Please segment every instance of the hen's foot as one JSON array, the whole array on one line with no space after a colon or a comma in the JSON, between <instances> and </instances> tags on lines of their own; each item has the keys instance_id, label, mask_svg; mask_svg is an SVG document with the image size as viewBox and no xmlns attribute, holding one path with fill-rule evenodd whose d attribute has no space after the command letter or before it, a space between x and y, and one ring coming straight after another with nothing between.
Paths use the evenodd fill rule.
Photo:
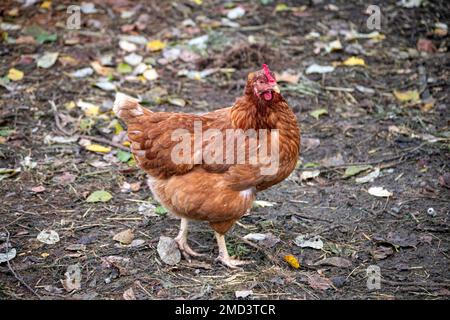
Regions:
<instances>
[{"instance_id":1,"label":"hen's foot","mask_svg":"<svg viewBox=\"0 0 450 320\"><path fill-rule=\"evenodd\" d=\"M226 266L232 269L236 269L240 266L254 263L254 261L252 260L241 260L235 259L228 257L221 256L219 255L216 259L216 261L220 261L222 263Z\"/></svg>"},{"instance_id":2,"label":"hen's foot","mask_svg":"<svg viewBox=\"0 0 450 320\"><path fill-rule=\"evenodd\" d=\"M190 247L184 239L180 238L175 238L175 242L176 241L181 252L185 258L186 260L191 261L191 257L201 257L205 255L203 254L197 253L197 252L190 248Z\"/></svg>"}]
</instances>

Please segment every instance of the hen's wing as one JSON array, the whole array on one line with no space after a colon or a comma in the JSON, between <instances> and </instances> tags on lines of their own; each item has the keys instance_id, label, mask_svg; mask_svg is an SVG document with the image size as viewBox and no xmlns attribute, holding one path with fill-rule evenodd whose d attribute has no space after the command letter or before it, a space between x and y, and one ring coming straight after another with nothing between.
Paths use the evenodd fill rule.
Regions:
<instances>
[{"instance_id":1,"label":"hen's wing","mask_svg":"<svg viewBox=\"0 0 450 320\"><path fill-rule=\"evenodd\" d=\"M203 166L205 170L215 172L223 172L230 166L226 164L204 164L202 157L202 152L214 139L214 133L221 134L230 124L229 107L202 115L162 112L153 112L141 106L137 100L119 93L115 100L114 111L119 117L124 120L128 127L128 136L131 143L131 150L138 164L152 176L158 178L167 178L173 175L181 175L190 171L196 166ZM201 146L197 145L196 134L198 139L200 134L211 128L215 129L209 140L204 142Z\"/></svg>"}]
</instances>

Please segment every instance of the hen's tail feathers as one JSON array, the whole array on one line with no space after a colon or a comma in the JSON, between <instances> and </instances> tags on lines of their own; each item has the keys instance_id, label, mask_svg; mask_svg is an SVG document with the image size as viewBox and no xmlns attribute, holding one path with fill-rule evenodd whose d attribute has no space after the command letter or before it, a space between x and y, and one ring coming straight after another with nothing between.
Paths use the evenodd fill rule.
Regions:
<instances>
[{"instance_id":1,"label":"hen's tail feathers","mask_svg":"<svg viewBox=\"0 0 450 320\"><path fill-rule=\"evenodd\" d=\"M113 106L113 110L116 115L127 123L138 117L142 116L151 111L144 109L139 103L139 100L128 96L122 93L118 92L116 95L115 101Z\"/></svg>"}]
</instances>

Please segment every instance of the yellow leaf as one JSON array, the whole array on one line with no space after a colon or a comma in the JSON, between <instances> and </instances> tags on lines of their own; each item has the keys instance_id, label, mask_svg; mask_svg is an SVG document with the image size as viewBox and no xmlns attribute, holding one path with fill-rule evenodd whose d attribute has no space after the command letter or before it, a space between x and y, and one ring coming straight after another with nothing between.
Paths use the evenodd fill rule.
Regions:
<instances>
[{"instance_id":1,"label":"yellow leaf","mask_svg":"<svg viewBox=\"0 0 450 320\"><path fill-rule=\"evenodd\" d=\"M292 255L286 255L284 258L285 261L291 266L296 269L299 269L300 267L300 265L297 259Z\"/></svg>"},{"instance_id":2,"label":"yellow leaf","mask_svg":"<svg viewBox=\"0 0 450 320\"><path fill-rule=\"evenodd\" d=\"M65 65L69 65L74 66L78 64L78 61L74 58L71 56L67 55L63 55L58 58L58 59L61 64Z\"/></svg>"},{"instance_id":3,"label":"yellow leaf","mask_svg":"<svg viewBox=\"0 0 450 320\"><path fill-rule=\"evenodd\" d=\"M354 56L347 59L343 62L343 65L348 66L365 66L365 63L364 59L356 57L355 58Z\"/></svg>"},{"instance_id":4,"label":"yellow leaf","mask_svg":"<svg viewBox=\"0 0 450 320\"><path fill-rule=\"evenodd\" d=\"M116 136L118 134L123 131L124 131L124 129L121 125L117 119L115 119L108 125L108 129L109 128L113 127L114 128L114 132Z\"/></svg>"},{"instance_id":5,"label":"yellow leaf","mask_svg":"<svg viewBox=\"0 0 450 320\"><path fill-rule=\"evenodd\" d=\"M40 8L45 9L50 9L51 5L52 5L52 1L47 0L45 1L41 4Z\"/></svg>"},{"instance_id":6,"label":"yellow leaf","mask_svg":"<svg viewBox=\"0 0 450 320\"><path fill-rule=\"evenodd\" d=\"M49 256L50 254L46 252L45 252L40 255L44 258L45 258Z\"/></svg>"},{"instance_id":7,"label":"yellow leaf","mask_svg":"<svg viewBox=\"0 0 450 320\"><path fill-rule=\"evenodd\" d=\"M9 16L13 16L15 17L19 15L19 9L20 8L16 7L12 9L7 12L7 13Z\"/></svg>"},{"instance_id":8,"label":"yellow leaf","mask_svg":"<svg viewBox=\"0 0 450 320\"><path fill-rule=\"evenodd\" d=\"M430 101L425 103L420 107L423 112L429 112L434 106L435 101L434 103L434 101Z\"/></svg>"},{"instance_id":9,"label":"yellow leaf","mask_svg":"<svg viewBox=\"0 0 450 320\"><path fill-rule=\"evenodd\" d=\"M412 102L416 102L420 101L420 99L419 92L416 90L400 91L394 90L394 96L401 102L406 102L410 101Z\"/></svg>"},{"instance_id":10,"label":"yellow leaf","mask_svg":"<svg viewBox=\"0 0 450 320\"><path fill-rule=\"evenodd\" d=\"M290 10L290 9L287 4L281 3L279 4L277 4L275 8L275 12L280 12Z\"/></svg>"},{"instance_id":11,"label":"yellow leaf","mask_svg":"<svg viewBox=\"0 0 450 320\"><path fill-rule=\"evenodd\" d=\"M153 40L149 42L148 42L146 46L148 50L153 52L155 51L159 51L165 48L167 44L159 40Z\"/></svg>"},{"instance_id":12,"label":"yellow leaf","mask_svg":"<svg viewBox=\"0 0 450 320\"><path fill-rule=\"evenodd\" d=\"M90 117L94 117L98 115L100 111L100 107L94 104L80 100L77 103L78 107L80 107L84 112L86 116Z\"/></svg>"},{"instance_id":13,"label":"yellow leaf","mask_svg":"<svg viewBox=\"0 0 450 320\"><path fill-rule=\"evenodd\" d=\"M202 5L203 0L190 0L193 2L198 5Z\"/></svg>"},{"instance_id":14,"label":"yellow leaf","mask_svg":"<svg viewBox=\"0 0 450 320\"><path fill-rule=\"evenodd\" d=\"M90 151L104 153L109 153L111 150L111 148L96 144L89 144L91 145L87 145L85 148Z\"/></svg>"},{"instance_id":15,"label":"yellow leaf","mask_svg":"<svg viewBox=\"0 0 450 320\"><path fill-rule=\"evenodd\" d=\"M21 71L17 69L13 68L12 67L9 71L7 76L10 80L15 81L19 81L23 79L24 75L25 74Z\"/></svg>"},{"instance_id":16,"label":"yellow leaf","mask_svg":"<svg viewBox=\"0 0 450 320\"><path fill-rule=\"evenodd\" d=\"M71 101L64 104L64 105L67 110L71 110L75 108L76 106L75 102L73 101Z\"/></svg>"},{"instance_id":17,"label":"yellow leaf","mask_svg":"<svg viewBox=\"0 0 450 320\"><path fill-rule=\"evenodd\" d=\"M97 116L99 114L100 108L101 107L97 106L93 105L94 106L89 107L84 110L86 116L91 117Z\"/></svg>"},{"instance_id":18,"label":"yellow leaf","mask_svg":"<svg viewBox=\"0 0 450 320\"><path fill-rule=\"evenodd\" d=\"M112 75L114 71L114 69L106 67L103 67L99 62L95 61L94 61L90 64L97 74L98 74L106 77Z\"/></svg>"},{"instance_id":19,"label":"yellow leaf","mask_svg":"<svg viewBox=\"0 0 450 320\"><path fill-rule=\"evenodd\" d=\"M125 146L129 147L131 144L131 142L129 141L124 141L122 144Z\"/></svg>"}]
</instances>

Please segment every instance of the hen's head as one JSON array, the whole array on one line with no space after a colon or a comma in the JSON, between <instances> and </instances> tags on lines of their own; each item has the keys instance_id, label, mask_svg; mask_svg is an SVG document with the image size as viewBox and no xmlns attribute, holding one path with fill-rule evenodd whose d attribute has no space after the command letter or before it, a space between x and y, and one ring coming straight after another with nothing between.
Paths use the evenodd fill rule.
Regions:
<instances>
[{"instance_id":1,"label":"hen's head","mask_svg":"<svg viewBox=\"0 0 450 320\"><path fill-rule=\"evenodd\" d=\"M273 100L275 93L279 95L280 91L275 78L274 73L270 71L270 70L266 64L263 64L262 69L258 71L250 73L248 76L246 88L246 94L252 95L259 100L269 102Z\"/></svg>"}]
</instances>

